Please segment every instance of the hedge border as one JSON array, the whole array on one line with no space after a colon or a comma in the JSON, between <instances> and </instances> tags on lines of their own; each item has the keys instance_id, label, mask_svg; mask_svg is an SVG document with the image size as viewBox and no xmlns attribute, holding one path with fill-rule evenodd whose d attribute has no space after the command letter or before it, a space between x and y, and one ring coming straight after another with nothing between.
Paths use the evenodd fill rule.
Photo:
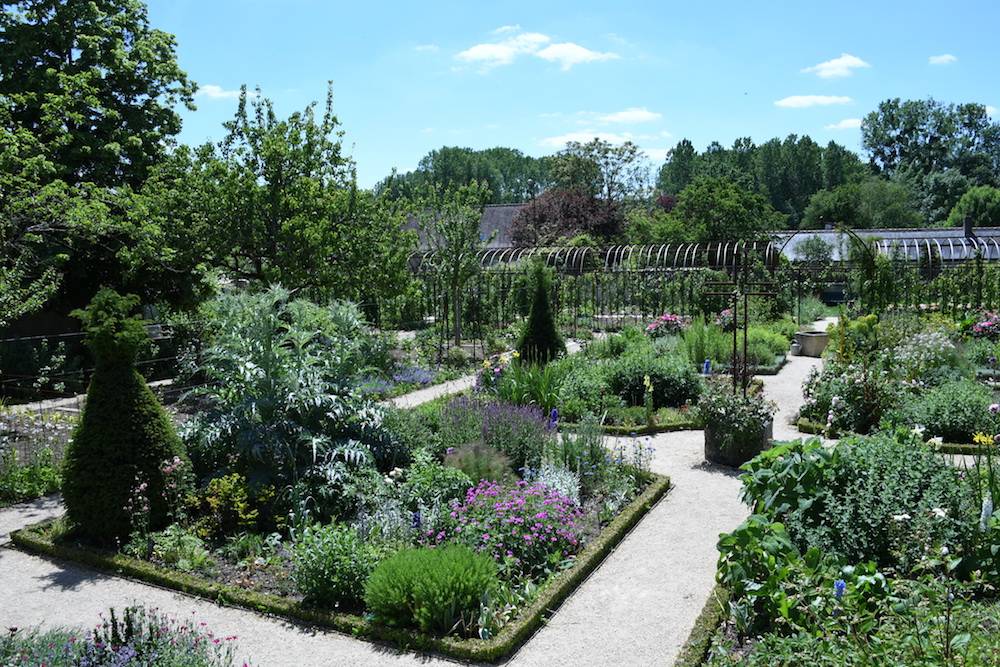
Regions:
<instances>
[{"instance_id":1,"label":"hedge border","mask_svg":"<svg viewBox=\"0 0 1000 667\"><path fill-rule=\"evenodd\" d=\"M689 635L674 663L674 667L698 667L704 663L710 649L713 636L726 617L730 593L722 584L716 584L712 590Z\"/></svg>"},{"instance_id":2,"label":"hedge border","mask_svg":"<svg viewBox=\"0 0 1000 667\"><path fill-rule=\"evenodd\" d=\"M945 454L962 455L973 455L985 452L984 447L970 443L950 443L946 442L932 446L937 453ZM797 427L799 431L806 434L823 435L825 426L805 418L800 418L797 423ZM835 435L831 437L839 437ZM1000 456L1000 452L996 453Z\"/></svg>"},{"instance_id":3,"label":"hedge border","mask_svg":"<svg viewBox=\"0 0 1000 667\"><path fill-rule=\"evenodd\" d=\"M653 474L647 488L614 519L577 557L575 566L554 576L536 600L523 611L519 618L506 626L494 637L487 640L432 637L415 631L394 629L377 625L361 616L311 609L281 597L237 588L160 567L146 561L78 546L54 543L44 531L51 526L53 519L12 532L10 537L13 544L26 551L68 561L227 605L328 628L361 638L392 643L401 650L435 652L448 657L477 662L494 662L506 657L518 649L606 558L640 520L672 488L669 477Z\"/></svg>"}]
</instances>

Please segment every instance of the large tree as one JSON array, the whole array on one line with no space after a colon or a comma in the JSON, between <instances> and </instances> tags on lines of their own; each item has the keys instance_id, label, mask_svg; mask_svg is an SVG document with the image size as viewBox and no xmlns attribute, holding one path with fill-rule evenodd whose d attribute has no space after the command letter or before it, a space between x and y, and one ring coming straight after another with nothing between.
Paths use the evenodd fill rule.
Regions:
<instances>
[{"instance_id":1,"label":"large tree","mask_svg":"<svg viewBox=\"0 0 1000 667\"><path fill-rule=\"evenodd\" d=\"M552 158L549 169L549 174L554 185L566 189L578 189L601 201L609 208L632 204L644 198L648 193L648 167L645 154L630 140L618 145L596 137L588 142L568 142L565 149Z\"/></svg>"},{"instance_id":2,"label":"large tree","mask_svg":"<svg viewBox=\"0 0 1000 667\"><path fill-rule=\"evenodd\" d=\"M750 191L725 178L699 177L679 193L677 204L667 218L668 231L662 241L719 241L758 239L764 232L781 226L781 218L761 195Z\"/></svg>"},{"instance_id":3,"label":"large tree","mask_svg":"<svg viewBox=\"0 0 1000 667\"><path fill-rule=\"evenodd\" d=\"M583 234L606 241L618 235L622 225L622 216L618 207L607 207L599 200L577 189L554 188L547 191L529 203L518 212L511 225L511 237L513 244L521 246L555 244L575 236Z\"/></svg>"},{"instance_id":4,"label":"large tree","mask_svg":"<svg viewBox=\"0 0 1000 667\"><path fill-rule=\"evenodd\" d=\"M987 186L980 186L969 189L961 198L955 206L947 220L947 224L951 226L963 226L967 220L974 226L987 226L996 227L1000 226L1000 189Z\"/></svg>"},{"instance_id":5,"label":"large tree","mask_svg":"<svg viewBox=\"0 0 1000 667\"><path fill-rule=\"evenodd\" d=\"M544 190L548 183L546 159L527 156L515 149L501 147L479 150L468 148L444 146L429 153L421 159L416 170L400 174L392 174L376 186L376 191L392 199L410 198L418 195L425 187L432 187L442 192L455 189L476 182L485 186L489 194L487 203L495 204L524 202L531 199Z\"/></svg>"},{"instance_id":6,"label":"large tree","mask_svg":"<svg viewBox=\"0 0 1000 667\"><path fill-rule=\"evenodd\" d=\"M212 242L210 254L229 276L262 286L276 282L293 289L305 288L318 297L337 297L362 301L373 307L379 296L399 291L405 281L405 261L416 240L402 231L403 216L401 208L357 188L353 161L342 151L340 124L333 110L332 86L328 91L324 112L317 116L315 103L282 119L275 114L272 102L258 93L251 98L243 88L235 118L225 124L228 133L217 148L202 148L192 167L196 178L184 187L199 203L186 210L194 226L206 226Z\"/></svg>"},{"instance_id":7,"label":"large tree","mask_svg":"<svg viewBox=\"0 0 1000 667\"><path fill-rule=\"evenodd\" d=\"M830 190L821 190L812 197L803 217L802 228L813 229L821 228L827 224L842 225L857 229L914 227L920 224L921 218L917 210L913 191L903 183L872 176L858 182L846 183Z\"/></svg>"},{"instance_id":8,"label":"large tree","mask_svg":"<svg viewBox=\"0 0 1000 667\"><path fill-rule=\"evenodd\" d=\"M181 102L192 107L192 96L196 88L177 64L174 37L149 26L145 4L139 0L23 0L4 3L0 19L0 98L9 109L14 124L31 132L42 146L53 168L47 177L72 184L88 182L103 186L140 185L180 130L181 121L174 107Z\"/></svg>"},{"instance_id":9,"label":"large tree","mask_svg":"<svg viewBox=\"0 0 1000 667\"><path fill-rule=\"evenodd\" d=\"M995 183L1000 176L1000 124L991 121L984 105L975 103L959 104L947 104L933 100L902 100L896 98L883 101L877 109L866 116L862 124L862 139L865 149L869 151L872 167L886 175L894 175L900 168L927 174L953 168L979 185Z\"/></svg>"}]
</instances>

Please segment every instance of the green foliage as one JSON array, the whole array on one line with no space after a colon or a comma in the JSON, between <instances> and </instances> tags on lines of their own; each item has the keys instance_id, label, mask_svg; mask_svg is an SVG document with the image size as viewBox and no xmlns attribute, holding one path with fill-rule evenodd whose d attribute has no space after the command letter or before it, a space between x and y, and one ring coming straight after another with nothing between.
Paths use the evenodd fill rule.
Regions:
<instances>
[{"instance_id":1,"label":"green foliage","mask_svg":"<svg viewBox=\"0 0 1000 667\"><path fill-rule=\"evenodd\" d=\"M163 531L152 535L153 547L153 556L169 566L174 567L184 572L211 572L214 567L214 562L202 539L179 524L172 524Z\"/></svg>"},{"instance_id":2,"label":"green foliage","mask_svg":"<svg viewBox=\"0 0 1000 667\"><path fill-rule=\"evenodd\" d=\"M591 141L584 143L573 141L568 142L565 149L549 160L549 174L554 186L570 190L577 189L599 200L606 206L634 203L646 194L647 180L647 169L643 153L637 145L630 141L617 145L596 137Z\"/></svg>"},{"instance_id":3,"label":"green foliage","mask_svg":"<svg viewBox=\"0 0 1000 667\"><path fill-rule=\"evenodd\" d=\"M726 333L719 327L713 324L708 324L703 316L695 317L687 329L683 332L682 337L690 363L700 367L706 358L711 360L715 366L731 362L732 352L732 338L731 333Z\"/></svg>"},{"instance_id":4,"label":"green foliage","mask_svg":"<svg viewBox=\"0 0 1000 667\"><path fill-rule=\"evenodd\" d=\"M796 445L748 464L743 497L758 511L764 511L785 525L793 542L802 550L813 547L852 564L872 560L881 567L892 567L906 574L921 561L926 544L958 550L968 537L963 502L964 488L957 470L930 450L906 429L864 437L858 436L842 439L831 456L817 454L815 445Z\"/></svg>"},{"instance_id":5,"label":"green foliage","mask_svg":"<svg viewBox=\"0 0 1000 667\"><path fill-rule=\"evenodd\" d=\"M552 363L540 365L515 361L504 369L496 386L495 393L500 400L519 405L535 405L547 413L559 406L562 400L562 390L566 375L563 367Z\"/></svg>"},{"instance_id":6,"label":"green foliage","mask_svg":"<svg viewBox=\"0 0 1000 667\"><path fill-rule=\"evenodd\" d=\"M203 501L205 508L205 513L199 521L199 528L203 536L217 538L257 529L260 518L260 512L251 496L246 478L238 473L233 473L211 479L204 493Z\"/></svg>"},{"instance_id":7,"label":"green foliage","mask_svg":"<svg viewBox=\"0 0 1000 667\"><path fill-rule=\"evenodd\" d=\"M560 415L563 420L571 422L578 422L588 413L600 415L610 410L624 407L624 401L618 396L608 391L608 371L611 364L592 361L580 356L567 358L567 369L561 392L562 400L559 406Z\"/></svg>"},{"instance_id":8,"label":"green foliage","mask_svg":"<svg viewBox=\"0 0 1000 667\"><path fill-rule=\"evenodd\" d=\"M93 667L109 667L122 665L124 661L137 665L156 665L160 667L230 667L235 664L233 638L215 638L211 631L191 618L181 622L165 614L139 606L129 606L119 613L113 608L101 615L100 621L87 628L42 630L10 628L0 639L0 660L3 664L44 665L48 667L76 667L86 665Z\"/></svg>"},{"instance_id":9,"label":"green foliage","mask_svg":"<svg viewBox=\"0 0 1000 667\"><path fill-rule=\"evenodd\" d=\"M514 477L513 469L509 458L500 451L481 443L472 443L455 448L447 454L444 461L445 465L459 469L475 484L483 480L502 482L511 481Z\"/></svg>"},{"instance_id":10,"label":"green foliage","mask_svg":"<svg viewBox=\"0 0 1000 667\"><path fill-rule=\"evenodd\" d=\"M95 354L96 365L81 418L66 452L63 475L63 493L68 515L83 535L96 541L107 542L126 537L131 530L133 519L126 509L138 479L148 484L149 528L155 530L165 524L169 510L161 465L177 456L184 457L184 448L168 416L134 365L134 355L146 335L140 319L127 314L137 301L105 289L96 296L90 307L79 314L87 332L87 342Z\"/></svg>"},{"instance_id":11,"label":"green foliage","mask_svg":"<svg viewBox=\"0 0 1000 667\"><path fill-rule=\"evenodd\" d=\"M0 505L33 499L57 491L60 485L60 473L53 463L52 451L46 448L37 453L26 463L19 462L16 448L4 448L0 454Z\"/></svg>"},{"instance_id":12,"label":"green foliage","mask_svg":"<svg viewBox=\"0 0 1000 667\"><path fill-rule=\"evenodd\" d=\"M941 437L945 442L965 444L971 443L975 433L998 433L1000 423L987 409L994 401L994 394L983 385L971 379L964 379L945 383L925 391L915 397L902 408L899 416L904 424L924 426L926 437Z\"/></svg>"},{"instance_id":13,"label":"green foliage","mask_svg":"<svg viewBox=\"0 0 1000 667\"><path fill-rule=\"evenodd\" d=\"M529 314L516 346L522 360L528 363L543 365L565 353L565 344L556 327L549 296L551 289L551 275L542 262L535 262L530 268L534 290Z\"/></svg>"},{"instance_id":14,"label":"green foliage","mask_svg":"<svg viewBox=\"0 0 1000 667\"><path fill-rule=\"evenodd\" d=\"M339 607L356 608L363 600L365 583L378 563L381 555L378 550L371 542L361 539L353 527L331 524L326 526L312 525L303 531L293 547L293 562L292 579L298 592L302 594L305 602L322 607L335 608Z\"/></svg>"},{"instance_id":15,"label":"green foliage","mask_svg":"<svg viewBox=\"0 0 1000 667\"><path fill-rule=\"evenodd\" d=\"M1000 226L1000 189L987 186L972 187L965 192L948 215L947 224L954 227L962 226L968 217L974 227Z\"/></svg>"},{"instance_id":16,"label":"green foliage","mask_svg":"<svg viewBox=\"0 0 1000 667\"><path fill-rule=\"evenodd\" d=\"M764 197L748 190L726 178L702 177L695 180L678 194L678 203L670 215L670 222L673 227L669 240L675 242L695 242L737 240L752 240L760 237L764 231L781 227L781 219Z\"/></svg>"},{"instance_id":17,"label":"green foliage","mask_svg":"<svg viewBox=\"0 0 1000 667\"><path fill-rule=\"evenodd\" d=\"M768 426L771 422L778 406L759 395L745 395L741 392L734 392L730 379L718 378L706 383L697 406L699 418L719 441L723 450L741 450L746 446L754 445L761 442Z\"/></svg>"},{"instance_id":18,"label":"green foliage","mask_svg":"<svg viewBox=\"0 0 1000 667\"><path fill-rule=\"evenodd\" d=\"M200 479L235 472L245 476L252 488L271 485L280 491L303 480L314 491L335 489L353 467L371 465L385 471L397 465L398 445L381 429L379 408L352 390L361 368L365 363L367 331L354 307L343 303L323 307L304 301L293 301L288 291L275 286L264 293L225 294L209 308L214 314L210 343L198 369L210 383L193 393L205 401L197 416L185 425L185 436Z\"/></svg>"},{"instance_id":19,"label":"green foliage","mask_svg":"<svg viewBox=\"0 0 1000 667\"><path fill-rule=\"evenodd\" d=\"M422 452L410 467L406 469L406 477L401 487L401 497L407 501L407 506L412 510L419 510L420 506L447 505L450 501L462 498L473 483L467 474L460 469L438 463Z\"/></svg>"},{"instance_id":20,"label":"green foliage","mask_svg":"<svg viewBox=\"0 0 1000 667\"><path fill-rule=\"evenodd\" d=\"M475 633L482 603L497 591L498 583L496 565L488 555L477 554L467 547L458 545L448 545L431 549L423 548L405 549L386 559L377 566L365 586L365 604L378 622L395 627L416 627L422 631L442 635L454 633L469 635Z\"/></svg>"},{"instance_id":21,"label":"green foliage","mask_svg":"<svg viewBox=\"0 0 1000 667\"><path fill-rule=\"evenodd\" d=\"M636 352L622 357L611 364L608 373L608 386L611 391L623 399L627 405L643 405L646 391L645 382L647 376L652 383L653 408L666 407L675 407L696 399L701 391L700 378L692 365L681 355L657 356L650 353Z\"/></svg>"},{"instance_id":22,"label":"green foliage","mask_svg":"<svg viewBox=\"0 0 1000 667\"><path fill-rule=\"evenodd\" d=\"M151 166L163 157L168 144L180 130L181 120L174 107L180 102L191 109L196 86L177 65L174 36L149 26L146 5L138 0L118 0L108 3L54 3L37 0L24 0L3 6L0 69L0 93L10 106L15 124L30 129L45 147L53 166L53 176L71 182L84 181L112 186L141 184Z\"/></svg>"},{"instance_id":23,"label":"green foliage","mask_svg":"<svg viewBox=\"0 0 1000 667\"><path fill-rule=\"evenodd\" d=\"M906 184L874 177L870 177L858 182L847 183L830 190L822 190L813 195L805 211L802 224L804 229L822 229L825 224L834 224L856 229L895 228L920 226L921 219L916 207L915 195Z\"/></svg>"}]
</instances>

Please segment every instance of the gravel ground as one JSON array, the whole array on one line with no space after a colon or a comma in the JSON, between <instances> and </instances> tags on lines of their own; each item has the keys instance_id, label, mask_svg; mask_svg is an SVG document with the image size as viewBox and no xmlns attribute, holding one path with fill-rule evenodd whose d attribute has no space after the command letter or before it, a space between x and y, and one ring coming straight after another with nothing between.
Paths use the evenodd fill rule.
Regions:
<instances>
[{"instance_id":1,"label":"gravel ground","mask_svg":"<svg viewBox=\"0 0 1000 667\"><path fill-rule=\"evenodd\" d=\"M651 468L672 478L674 488L638 525L590 578L567 600L549 622L506 664L518 666L671 665L686 639L714 583L718 534L736 527L748 512L737 498L739 486L735 471L703 463L703 435L701 430L654 435L650 443L656 448ZM180 595L170 591L95 572L72 564L39 558L8 548L0 548L0 586L6 603L0 606L0 627L44 625L90 626L105 609L139 601L180 617L191 615L207 623L217 635L237 635L240 652L259 666L350 665L443 665L455 663L438 657L401 652L391 648ZM819 360L793 356L779 375L764 378L766 393L781 406L775 425L775 438L798 437L785 422L801 403L801 382ZM12 529L56 515L60 510L57 497L0 510L0 545ZM406 406L430 400L424 392L449 393L446 384L407 396Z\"/></svg>"}]
</instances>

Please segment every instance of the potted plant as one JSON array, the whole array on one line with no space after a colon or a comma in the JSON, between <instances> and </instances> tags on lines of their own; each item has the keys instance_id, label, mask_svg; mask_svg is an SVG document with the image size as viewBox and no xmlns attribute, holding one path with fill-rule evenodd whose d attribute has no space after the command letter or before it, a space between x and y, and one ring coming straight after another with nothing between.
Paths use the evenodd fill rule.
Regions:
<instances>
[{"instance_id":1,"label":"potted plant","mask_svg":"<svg viewBox=\"0 0 1000 667\"><path fill-rule=\"evenodd\" d=\"M728 466L738 467L769 447L773 432L773 417L777 407L773 402L765 400L761 394L744 396L742 392L733 392L732 386L728 380L716 380L707 384L698 404L699 417L704 425L705 457L707 461Z\"/></svg>"}]
</instances>

